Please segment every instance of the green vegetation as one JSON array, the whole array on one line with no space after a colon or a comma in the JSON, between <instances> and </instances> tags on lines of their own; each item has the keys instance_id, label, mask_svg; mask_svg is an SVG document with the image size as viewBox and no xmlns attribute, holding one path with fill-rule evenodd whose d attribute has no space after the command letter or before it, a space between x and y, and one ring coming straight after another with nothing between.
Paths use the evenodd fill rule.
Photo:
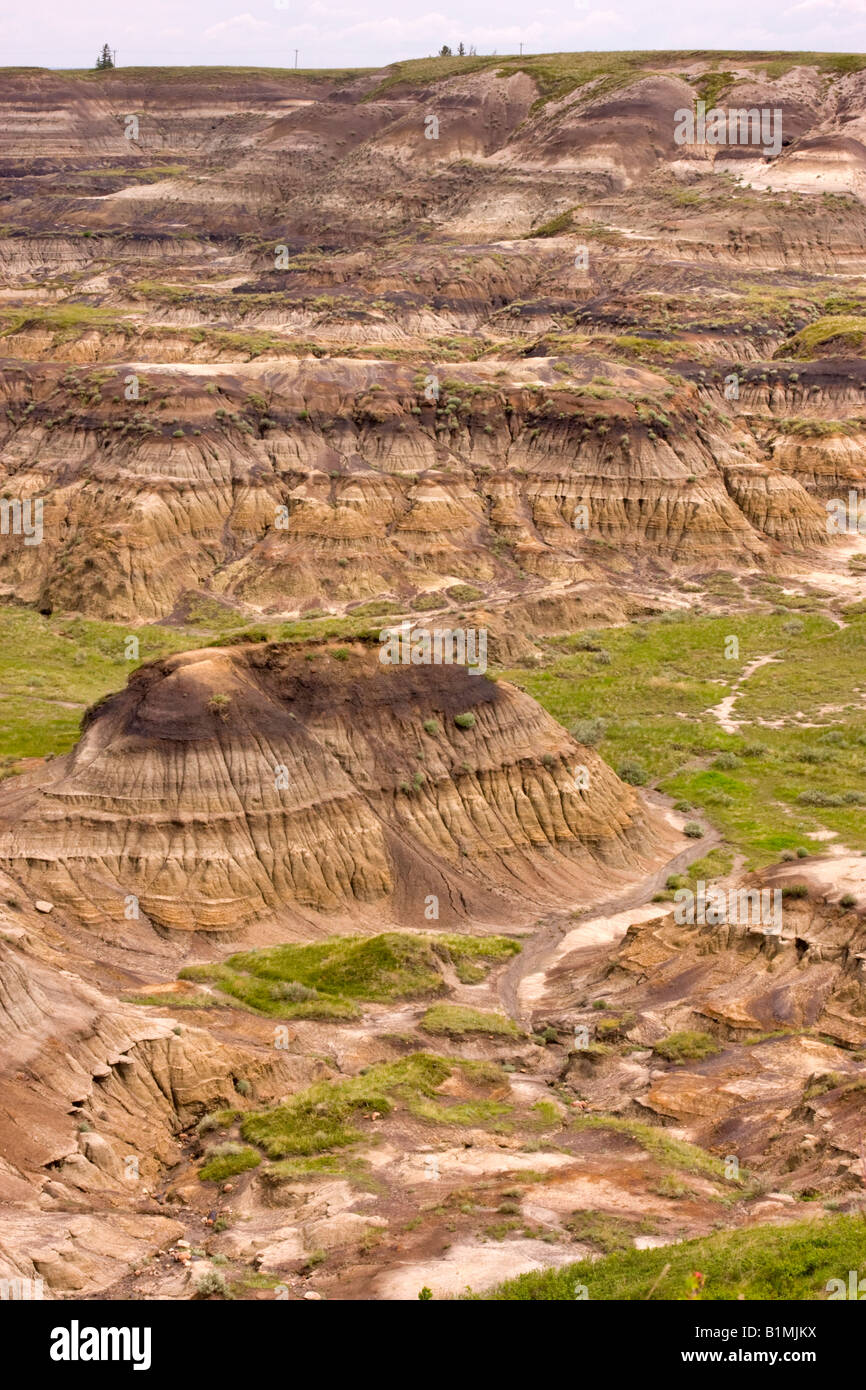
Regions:
<instances>
[{"instance_id":1,"label":"green vegetation","mask_svg":"<svg viewBox=\"0 0 866 1390\"><path fill-rule=\"evenodd\" d=\"M261 1162L261 1155L253 1149L234 1143L228 1142L210 1149L205 1163L199 1171L199 1179L204 1182L219 1182L255 1167Z\"/></svg>"},{"instance_id":2,"label":"green vegetation","mask_svg":"<svg viewBox=\"0 0 866 1390\"><path fill-rule=\"evenodd\" d=\"M631 781L643 776L690 812L702 814L725 838L724 854L742 851L749 868L757 868L809 844L809 835L829 830L853 848L866 849L866 830L860 802L865 757L866 717L856 692L866 658L866 612L848 608L844 628L800 605L796 628L780 586L763 580L759 592L777 603L778 612L751 608L732 616L672 614L598 632L593 630L547 640L543 667L504 671L577 736L602 729L595 741L604 760ZM773 658L739 686L734 715L743 724L737 733L726 733L710 712L732 690L746 664L761 656ZM739 639L738 658L726 659L725 640L732 633ZM593 658L602 641L614 660L600 668ZM840 708L832 717L823 712L830 703ZM718 858L713 869L724 873Z\"/></svg>"},{"instance_id":3,"label":"green vegetation","mask_svg":"<svg viewBox=\"0 0 866 1390\"><path fill-rule=\"evenodd\" d=\"M695 1031L684 1031L673 1033L655 1043L652 1050L658 1056L675 1063L682 1063L687 1060L700 1060L717 1054L722 1050L719 1044L707 1033Z\"/></svg>"},{"instance_id":4,"label":"green vegetation","mask_svg":"<svg viewBox=\"0 0 866 1390\"><path fill-rule=\"evenodd\" d=\"M451 960L460 978L472 983L484 978L489 965L521 949L509 938L450 935L414 935L391 932L372 937L333 937L324 942L301 946L286 945L235 954L223 962L185 967L180 973L181 979L210 982L222 993L258 1012L282 1018L352 1018L358 1016L357 1000L380 1002L440 993L446 988L440 963Z\"/></svg>"},{"instance_id":5,"label":"green vegetation","mask_svg":"<svg viewBox=\"0 0 866 1390\"><path fill-rule=\"evenodd\" d=\"M697 1146L673 1137L660 1127L612 1116L582 1115L575 1118L574 1127L578 1129L603 1129L625 1135L639 1146L662 1166L676 1171L694 1174L719 1181L725 1180L725 1166L723 1162Z\"/></svg>"},{"instance_id":6,"label":"green vegetation","mask_svg":"<svg viewBox=\"0 0 866 1390\"><path fill-rule=\"evenodd\" d=\"M151 625L134 629L140 655L133 660L125 657L129 626L60 614L47 617L24 607L0 606L0 745L8 758L36 757L67 752L78 739L81 718L88 707L125 684L130 673L142 663L196 644L187 633Z\"/></svg>"},{"instance_id":7,"label":"green vegetation","mask_svg":"<svg viewBox=\"0 0 866 1390\"><path fill-rule=\"evenodd\" d=\"M561 235L571 230L573 225L573 210L569 209L553 217L526 234L527 238L547 238Z\"/></svg>"},{"instance_id":8,"label":"green vegetation","mask_svg":"<svg viewBox=\"0 0 866 1390\"><path fill-rule=\"evenodd\" d=\"M863 1249L863 1223L859 1217L845 1216L784 1226L760 1226L733 1230L656 1249L615 1253L597 1261L585 1261L555 1270L521 1275L484 1296L492 1300L573 1301L577 1284L585 1285L592 1300L687 1300L691 1295L693 1271L700 1270L704 1276L701 1298L707 1300L771 1300L814 1301L827 1299L827 1284L831 1279L846 1278L848 1269L858 1269Z\"/></svg>"},{"instance_id":9,"label":"green vegetation","mask_svg":"<svg viewBox=\"0 0 866 1390\"><path fill-rule=\"evenodd\" d=\"M801 360L809 360L817 356L861 354L866 336L866 316L828 315L821 318L803 328L784 343L773 355L777 358L795 358Z\"/></svg>"},{"instance_id":10,"label":"green vegetation","mask_svg":"<svg viewBox=\"0 0 866 1390\"><path fill-rule=\"evenodd\" d=\"M574 1240L591 1245L604 1254L633 1249L635 1236L655 1234L657 1227L655 1220L651 1218L636 1220L601 1211L581 1209L575 1211L565 1224Z\"/></svg>"},{"instance_id":11,"label":"green vegetation","mask_svg":"<svg viewBox=\"0 0 866 1390\"><path fill-rule=\"evenodd\" d=\"M285 1183L290 1183L325 1176L344 1179L369 1190L376 1185L370 1176L369 1166L364 1160L343 1154L337 1155L325 1154L311 1157L298 1157L280 1160L267 1165L260 1174L260 1181L267 1187L276 1188Z\"/></svg>"},{"instance_id":12,"label":"green vegetation","mask_svg":"<svg viewBox=\"0 0 866 1390\"><path fill-rule=\"evenodd\" d=\"M74 334L77 330L96 326L109 327L132 333L132 324L123 324L115 310L65 301L59 304L33 305L19 309L5 307L0 310L0 319L3 323L0 337L10 336L29 329L54 331L60 341Z\"/></svg>"},{"instance_id":13,"label":"green vegetation","mask_svg":"<svg viewBox=\"0 0 866 1390\"><path fill-rule=\"evenodd\" d=\"M360 1141L364 1136L355 1126L359 1119L390 1114L397 1104L405 1105L413 1114L433 1122L471 1124L494 1120L511 1108L485 1098L467 1102L455 1102L449 1097L437 1096L438 1088L456 1071L460 1071L467 1083L482 1091L502 1085L502 1074L492 1065L451 1060L425 1053L414 1053L398 1061L375 1064L356 1076L339 1081L318 1083L271 1110L245 1114L240 1123L243 1138L262 1147L270 1158L282 1158L288 1155L316 1155Z\"/></svg>"},{"instance_id":14,"label":"green vegetation","mask_svg":"<svg viewBox=\"0 0 866 1390\"><path fill-rule=\"evenodd\" d=\"M455 1004L439 1003L428 1009L421 1020L420 1027L428 1033L445 1035L457 1038L474 1033L512 1038L520 1036L519 1029L511 1019L499 1013L483 1012L470 1007Z\"/></svg>"}]
</instances>

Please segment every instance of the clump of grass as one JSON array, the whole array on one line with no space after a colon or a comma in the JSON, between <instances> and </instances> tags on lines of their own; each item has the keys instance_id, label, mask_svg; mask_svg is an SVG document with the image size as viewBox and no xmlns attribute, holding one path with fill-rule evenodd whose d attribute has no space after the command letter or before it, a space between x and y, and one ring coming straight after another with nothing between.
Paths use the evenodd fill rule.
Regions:
<instances>
[{"instance_id":1,"label":"clump of grass","mask_svg":"<svg viewBox=\"0 0 866 1390\"><path fill-rule=\"evenodd\" d=\"M683 1031L671 1034L652 1045L654 1054L672 1062L680 1064L687 1060L698 1060L718 1054L722 1050L718 1043L708 1033L696 1031Z\"/></svg>"},{"instance_id":2,"label":"clump of grass","mask_svg":"<svg viewBox=\"0 0 866 1390\"><path fill-rule=\"evenodd\" d=\"M422 1018L420 1026L425 1032L459 1038L467 1034L480 1034L513 1038L520 1035L516 1024L509 1018L499 1013L483 1012L470 1007L453 1004L441 1003L432 1006Z\"/></svg>"},{"instance_id":3,"label":"clump of grass","mask_svg":"<svg viewBox=\"0 0 866 1390\"><path fill-rule=\"evenodd\" d=\"M526 238L548 238L562 235L571 230L573 223L573 210L569 209L556 215L526 234Z\"/></svg>"},{"instance_id":4,"label":"clump of grass","mask_svg":"<svg viewBox=\"0 0 866 1390\"><path fill-rule=\"evenodd\" d=\"M234 1109L221 1109L209 1113L201 1117L196 1126L196 1134L203 1135L217 1129L226 1128L233 1124L241 1112Z\"/></svg>"},{"instance_id":5,"label":"clump of grass","mask_svg":"<svg viewBox=\"0 0 866 1390\"><path fill-rule=\"evenodd\" d=\"M471 712L463 712L454 716L454 722L457 727L465 730L472 729L475 725L476 720L475 715Z\"/></svg>"},{"instance_id":6,"label":"clump of grass","mask_svg":"<svg viewBox=\"0 0 866 1390\"><path fill-rule=\"evenodd\" d=\"M591 1245L604 1254L633 1249L635 1235L654 1234L657 1229L656 1222L650 1218L635 1220L604 1212L587 1209L577 1209L565 1224L574 1240Z\"/></svg>"},{"instance_id":7,"label":"clump of grass","mask_svg":"<svg viewBox=\"0 0 866 1390\"><path fill-rule=\"evenodd\" d=\"M229 1142L215 1147L209 1151L205 1164L198 1173L201 1182L220 1182L257 1166L261 1161L261 1155L253 1149L239 1144Z\"/></svg>"}]
</instances>

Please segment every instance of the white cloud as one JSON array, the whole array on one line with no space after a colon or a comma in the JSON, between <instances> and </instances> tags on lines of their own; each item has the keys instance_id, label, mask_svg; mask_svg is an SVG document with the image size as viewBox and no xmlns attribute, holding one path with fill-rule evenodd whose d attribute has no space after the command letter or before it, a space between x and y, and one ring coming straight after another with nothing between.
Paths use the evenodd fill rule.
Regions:
<instances>
[{"instance_id":1,"label":"white cloud","mask_svg":"<svg viewBox=\"0 0 866 1390\"><path fill-rule=\"evenodd\" d=\"M263 36L274 28L271 23L259 20L247 12L211 26L203 32L204 39L227 37L231 38L247 36Z\"/></svg>"}]
</instances>

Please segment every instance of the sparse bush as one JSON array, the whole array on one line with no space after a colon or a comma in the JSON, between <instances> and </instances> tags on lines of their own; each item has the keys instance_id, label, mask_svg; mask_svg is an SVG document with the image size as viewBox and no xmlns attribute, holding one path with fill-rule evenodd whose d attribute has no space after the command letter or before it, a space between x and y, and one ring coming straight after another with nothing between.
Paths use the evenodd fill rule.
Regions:
<instances>
[{"instance_id":1,"label":"sparse bush","mask_svg":"<svg viewBox=\"0 0 866 1390\"><path fill-rule=\"evenodd\" d=\"M604 736L606 728L605 721L598 717L589 717L576 720L571 726L569 732L576 741L588 747L596 747Z\"/></svg>"},{"instance_id":2,"label":"sparse bush","mask_svg":"<svg viewBox=\"0 0 866 1390\"><path fill-rule=\"evenodd\" d=\"M197 1297L203 1298L218 1297L226 1299L229 1295L225 1280L222 1275L212 1270L205 1273L199 1280L196 1286Z\"/></svg>"},{"instance_id":3,"label":"sparse bush","mask_svg":"<svg viewBox=\"0 0 866 1390\"><path fill-rule=\"evenodd\" d=\"M454 722L457 727L465 730L472 729L475 725L476 720L474 714L470 712L464 712L454 716Z\"/></svg>"},{"instance_id":4,"label":"sparse bush","mask_svg":"<svg viewBox=\"0 0 866 1390\"><path fill-rule=\"evenodd\" d=\"M317 989L305 985L297 981L283 981L271 986L268 993L272 999L298 1003L320 997Z\"/></svg>"},{"instance_id":5,"label":"sparse bush","mask_svg":"<svg viewBox=\"0 0 866 1390\"><path fill-rule=\"evenodd\" d=\"M683 828L683 833L690 838L702 838L704 833L703 829L700 824L694 821L688 821Z\"/></svg>"},{"instance_id":6,"label":"sparse bush","mask_svg":"<svg viewBox=\"0 0 866 1390\"><path fill-rule=\"evenodd\" d=\"M617 774L622 781L634 786L644 786L648 780L648 772L638 761L626 761L618 767Z\"/></svg>"}]
</instances>

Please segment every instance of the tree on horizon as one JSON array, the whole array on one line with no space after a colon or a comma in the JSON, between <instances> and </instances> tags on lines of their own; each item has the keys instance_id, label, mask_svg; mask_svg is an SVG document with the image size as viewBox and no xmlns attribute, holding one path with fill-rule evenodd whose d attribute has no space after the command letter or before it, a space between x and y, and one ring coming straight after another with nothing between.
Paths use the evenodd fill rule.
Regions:
<instances>
[{"instance_id":1,"label":"tree on horizon","mask_svg":"<svg viewBox=\"0 0 866 1390\"><path fill-rule=\"evenodd\" d=\"M114 68L114 63L111 49L107 43L103 45L101 53L97 59L95 66L97 70L101 70Z\"/></svg>"}]
</instances>

